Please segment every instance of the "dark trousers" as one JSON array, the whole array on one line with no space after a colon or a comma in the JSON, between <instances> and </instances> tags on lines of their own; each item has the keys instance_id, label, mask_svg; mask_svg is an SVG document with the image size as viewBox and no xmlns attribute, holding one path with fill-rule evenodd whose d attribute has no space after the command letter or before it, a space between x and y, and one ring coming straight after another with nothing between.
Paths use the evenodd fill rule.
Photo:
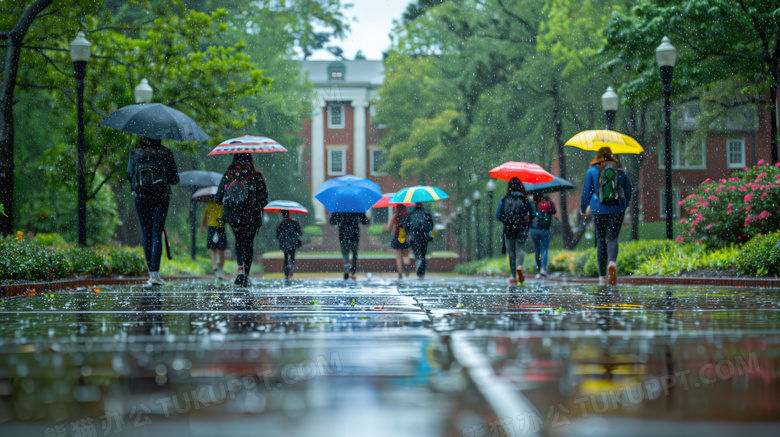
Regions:
<instances>
[{"instance_id":1,"label":"dark trousers","mask_svg":"<svg viewBox=\"0 0 780 437\"><path fill-rule=\"evenodd\" d=\"M622 226L623 216L622 212L617 214L612 214L594 215L596 234L596 241L599 275L603 277L607 275L607 270L608 262L612 261L616 262L618 254L618 238Z\"/></svg>"},{"instance_id":2,"label":"dark trousers","mask_svg":"<svg viewBox=\"0 0 780 437\"><path fill-rule=\"evenodd\" d=\"M151 197L135 197L134 204L139 221L142 235L142 242L147 265L150 272L158 272L161 264L162 246L162 240L169 203L169 196L155 196Z\"/></svg>"},{"instance_id":3,"label":"dark trousers","mask_svg":"<svg viewBox=\"0 0 780 437\"><path fill-rule=\"evenodd\" d=\"M359 242L350 240L340 240L340 244L345 273L349 273L349 274L353 275L357 272L358 252L358 248ZM349 255L352 251L352 262L350 266L349 259Z\"/></svg>"},{"instance_id":4,"label":"dark trousers","mask_svg":"<svg viewBox=\"0 0 780 437\"><path fill-rule=\"evenodd\" d=\"M231 228L234 234L236 250L236 259L239 267L243 266L245 274L249 275L253 260L254 252L254 240L259 227L251 224L231 224Z\"/></svg>"},{"instance_id":5,"label":"dark trousers","mask_svg":"<svg viewBox=\"0 0 780 437\"><path fill-rule=\"evenodd\" d=\"M289 278L290 274L294 272L295 266L295 254L296 250L295 249L291 250L287 250L283 251L284 255L284 274L286 279Z\"/></svg>"},{"instance_id":6,"label":"dark trousers","mask_svg":"<svg viewBox=\"0 0 780 437\"><path fill-rule=\"evenodd\" d=\"M417 264L417 274L419 277L423 277L427 269L427 262L426 257L429 240L426 238L419 238L415 236L411 241L410 245L415 256Z\"/></svg>"}]
</instances>

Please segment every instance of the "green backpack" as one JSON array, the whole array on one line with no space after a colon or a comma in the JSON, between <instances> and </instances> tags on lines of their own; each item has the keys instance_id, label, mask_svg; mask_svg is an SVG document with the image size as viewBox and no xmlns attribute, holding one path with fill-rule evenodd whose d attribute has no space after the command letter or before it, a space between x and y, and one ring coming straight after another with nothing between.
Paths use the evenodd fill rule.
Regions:
<instances>
[{"instance_id":1,"label":"green backpack","mask_svg":"<svg viewBox=\"0 0 780 437\"><path fill-rule=\"evenodd\" d=\"M598 185L598 198L601 204L609 206L618 205L623 197L622 189L619 184L619 171L617 163L613 161L605 161L600 166Z\"/></svg>"}]
</instances>

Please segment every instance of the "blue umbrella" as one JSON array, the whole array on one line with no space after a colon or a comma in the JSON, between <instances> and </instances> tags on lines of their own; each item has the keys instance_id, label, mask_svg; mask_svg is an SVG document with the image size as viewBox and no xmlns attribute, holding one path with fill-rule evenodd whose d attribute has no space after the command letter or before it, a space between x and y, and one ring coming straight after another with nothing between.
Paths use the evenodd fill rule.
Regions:
<instances>
[{"instance_id":1,"label":"blue umbrella","mask_svg":"<svg viewBox=\"0 0 780 437\"><path fill-rule=\"evenodd\" d=\"M376 202L382 198L382 193L379 185L368 179L348 175L329 180L322 184L314 197L321 202L329 212L349 212L364 213L373 206Z\"/></svg>"},{"instance_id":2,"label":"blue umbrella","mask_svg":"<svg viewBox=\"0 0 780 437\"><path fill-rule=\"evenodd\" d=\"M555 192L568 190L574 188L573 184L566 180L553 175L553 181L542 183L523 183L525 189L528 194L538 194Z\"/></svg>"}]
</instances>

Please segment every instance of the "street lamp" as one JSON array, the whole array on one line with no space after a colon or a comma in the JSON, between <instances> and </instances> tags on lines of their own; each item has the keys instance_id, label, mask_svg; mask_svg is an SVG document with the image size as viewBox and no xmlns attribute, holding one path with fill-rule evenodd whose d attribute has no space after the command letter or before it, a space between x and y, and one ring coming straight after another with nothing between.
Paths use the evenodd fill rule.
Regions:
<instances>
[{"instance_id":1,"label":"street lamp","mask_svg":"<svg viewBox=\"0 0 780 437\"><path fill-rule=\"evenodd\" d=\"M457 221L456 240L458 243L458 250L462 263L463 259L464 249L460 244L461 240L462 230L463 226L462 213L463 208L461 206L457 206L455 210Z\"/></svg>"},{"instance_id":2,"label":"street lamp","mask_svg":"<svg viewBox=\"0 0 780 437\"><path fill-rule=\"evenodd\" d=\"M472 219L471 202L469 198L465 198L463 202L463 208L466 215L466 260L469 261L471 260L471 251L472 247L471 240L471 225Z\"/></svg>"},{"instance_id":3,"label":"street lamp","mask_svg":"<svg viewBox=\"0 0 780 437\"><path fill-rule=\"evenodd\" d=\"M78 244L81 246L86 246L86 189L84 155L85 143L83 102L84 88L84 80L86 72L87 63L91 54L91 46L90 42L86 40L83 32L78 32L76 37L70 44L70 54L74 67L77 84L77 123L78 127L77 142L77 175L78 191L77 196L78 218Z\"/></svg>"},{"instance_id":4,"label":"street lamp","mask_svg":"<svg viewBox=\"0 0 780 437\"><path fill-rule=\"evenodd\" d=\"M496 188L496 183L492 178L487 181L486 187L488 192L488 224L489 228L488 233L488 248L487 253L488 257L493 257L493 208L494 192Z\"/></svg>"},{"instance_id":5,"label":"street lamp","mask_svg":"<svg viewBox=\"0 0 780 437\"><path fill-rule=\"evenodd\" d=\"M604 111L606 116L607 125L607 129L614 130L614 125L616 114L618 108L619 102L619 98L617 94L611 86L609 86L606 91L601 97L602 105Z\"/></svg>"},{"instance_id":6,"label":"street lamp","mask_svg":"<svg viewBox=\"0 0 780 437\"><path fill-rule=\"evenodd\" d=\"M662 42L656 49L656 56L657 62L661 70L664 99L665 127L665 201L666 223L666 235L667 239L673 239L672 194L672 147L670 109L670 101L672 73L676 58L676 51L675 47L671 45L668 37L663 37Z\"/></svg>"},{"instance_id":7,"label":"street lamp","mask_svg":"<svg viewBox=\"0 0 780 437\"><path fill-rule=\"evenodd\" d=\"M480 214L479 207L481 199L481 193L479 190L475 190L472 196L474 202L474 206L476 222L475 234L476 246L476 255L477 259L481 259L483 256L482 242L480 228Z\"/></svg>"},{"instance_id":8,"label":"street lamp","mask_svg":"<svg viewBox=\"0 0 780 437\"><path fill-rule=\"evenodd\" d=\"M153 90L146 78L142 79L140 84L135 87L134 92L134 97L135 103L139 104L143 104L150 103L152 99L153 94Z\"/></svg>"}]
</instances>

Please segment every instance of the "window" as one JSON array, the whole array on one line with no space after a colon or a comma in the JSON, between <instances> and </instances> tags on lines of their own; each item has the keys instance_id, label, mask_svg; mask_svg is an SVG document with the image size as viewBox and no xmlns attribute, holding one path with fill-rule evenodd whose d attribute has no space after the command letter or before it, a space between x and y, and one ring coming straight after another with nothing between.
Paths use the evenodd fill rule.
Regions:
<instances>
[{"instance_id":1,"label":"window","mask_svg":"<svg viewBox=\"0 0 780 437\"><path fill-rule=\"evenodd\" d=\"M679 189L672 187L672 204L673 218L680 218L680 207L679 203L680 199ZM666 219L665 202L665 189L663 186L659 191L660 204L659 209L659 217Z\"/></svg>"},{"instance_id":2,"label":"window","mask_svg":"<svg viewBox=\"0 0 780 437\"><path fill-rule=\"evenodd\" d=\"M346 146L340 146L338 147L328 147L328 175L346 175Z\"/></svg>"},{"instance_id":3,"label":"window","mask_svg":"<svg viewBox=\"0 0 780 437\"><path fill-rule=\"evenodd\" d=\"M732 169L735 168L741 168L745 167L745 143L744 139L728 139L727 142L727 156L728 168Z\"/></svg>"},{"instance_id":4,"label":"window","mask_svg":"<svg viewBox=\"0 0 780 437\"><path fill-rule=\"evenodd\" d=\"M384 175L385 173L381 171L382 167L386 164L386 157L385 152L382 148L372 147L369 149L370 157L370 171L371 175Z\"/></svg>"},{"instance_id":5,"label":"window","mask_svg":"<svg viewBox=\"0 0 780 437\"><path fill-rule=\"evenodd\" d=\"M328 81L345 81L345 71L346 69L345 64L338 62L334 63L328 65L327 69Z\"/></svg>"},{"instance_id":6,"label":"window","mask_svg":"<svg viewBox=\"0 0 780 437\"><path fill-rule=\"evenodd\" d=\"M344 120L344 104L328 104L328 127L331 129L340 129L345 127Z\"/></svg>"},{"instance_id":7,"label":"window","mask_svg":"<svg viewBox=\"0 0 780 437\"><path fill-rule=\"evenodd\" d=\"M697 140L693 140L685 137L678 140L677 144L673 144L673 169L706 169L706 139ZM659 169L665 169L665 147L662 146L659 153Z\"/></svg>"}]
</instances>

